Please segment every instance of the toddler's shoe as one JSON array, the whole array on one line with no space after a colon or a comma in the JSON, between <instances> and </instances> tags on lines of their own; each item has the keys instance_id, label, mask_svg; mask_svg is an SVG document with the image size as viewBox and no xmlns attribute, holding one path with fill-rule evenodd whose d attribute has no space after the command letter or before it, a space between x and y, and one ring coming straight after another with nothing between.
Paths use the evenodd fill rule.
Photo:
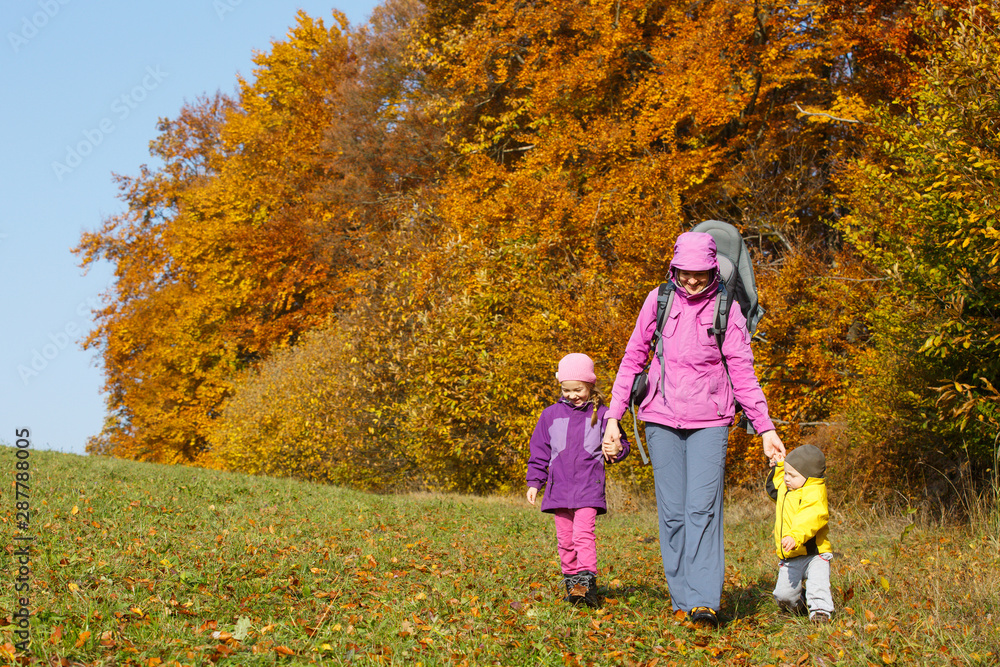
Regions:
<instances>
[{"instance_id":1,"label":"toddler's shoe","mask_svg":"<svg viewBox=\"0 0 1000 667\"><path fill-rule=\"evenodd\" d=\"M814 611L810 616L810 621L815 624L826 624L830 622L831 618L827 612L823 611Z\"/></svg>"},{"instance_id":2,"label":"toddler's shoe","mask_svg":"<svg viewBox=\"0 0 1000 667\"><path fill-rule=\"evenodd\" d=\"M795 605L790 605L783 602L779 602L778 605L781 610L792 615L805 615L808 611L806 600L805 591L803 590L800 595L799 599Z\"/></svg>"}]
</instances>

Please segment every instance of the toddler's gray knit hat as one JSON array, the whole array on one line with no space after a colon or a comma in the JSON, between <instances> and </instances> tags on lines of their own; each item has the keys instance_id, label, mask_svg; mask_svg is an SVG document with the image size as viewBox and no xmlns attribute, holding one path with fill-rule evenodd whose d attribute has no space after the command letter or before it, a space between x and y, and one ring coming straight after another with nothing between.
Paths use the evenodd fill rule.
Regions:
<instances>
[{"instance_id":1,"label":"toddler's gray knit hat","mask_svg":"<svg viewBox=\"0 0 1000 667\"><path fill-rule=\"evenodd\" d=\"M826 463L824 454L820 449L812 445L802 445L788 453L785 458L785 463L793 468L804 477L809 478L821 478L825 477L825 471Z\"/></svg>"}]
</instances>

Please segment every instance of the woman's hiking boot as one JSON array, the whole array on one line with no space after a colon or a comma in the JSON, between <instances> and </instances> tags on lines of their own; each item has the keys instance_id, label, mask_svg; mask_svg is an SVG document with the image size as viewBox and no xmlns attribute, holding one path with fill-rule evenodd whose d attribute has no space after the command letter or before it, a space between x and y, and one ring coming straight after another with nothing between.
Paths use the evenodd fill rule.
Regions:
<instances>
[{"instance_id":1,"label":"woman's hiking boot","mask_svg":"<svg viewBox=\"0 0 1000 667\"><path fill-rule=\"evenodd\" d=\"M716 611L708 607L694 607L689 614L691 622L698 627L705 629L716 629L719 625L719 620Z\"/></svg>"}]
</instances>

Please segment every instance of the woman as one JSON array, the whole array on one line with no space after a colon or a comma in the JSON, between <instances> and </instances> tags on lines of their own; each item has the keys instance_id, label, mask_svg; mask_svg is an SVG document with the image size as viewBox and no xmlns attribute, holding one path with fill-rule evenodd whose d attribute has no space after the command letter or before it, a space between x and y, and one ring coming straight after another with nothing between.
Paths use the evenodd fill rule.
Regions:
<instances>
[{"instance_id":1,"label":"woman","mask_svg":"<svg viewBox=\"0 0 1000 667\"><path fill-rule=\"evenodd\" d=\"M714 301L719 288L715 241L709 233L687 232L678 236L669 276L678 288L662 332L662 374L658 355L654 355L649 370L650 388L637 414L644 421L654 477L659 521L661 555L674 611L684 610L695 623L717 627L724 573L723 507L723 483L728 431L735 414L734 398L762 438L764 454L774 462L784 457L785 449L769 417L766 399L755 376L746 319L735 302L732 306L721 350L710 330L714 324ZM621 362L613 389L604 441L613 444L622 436L618 422L624 415L633 379L644 368L655 327L657 289L653 289L645 300Z\"/></svg>"}]
</instances>

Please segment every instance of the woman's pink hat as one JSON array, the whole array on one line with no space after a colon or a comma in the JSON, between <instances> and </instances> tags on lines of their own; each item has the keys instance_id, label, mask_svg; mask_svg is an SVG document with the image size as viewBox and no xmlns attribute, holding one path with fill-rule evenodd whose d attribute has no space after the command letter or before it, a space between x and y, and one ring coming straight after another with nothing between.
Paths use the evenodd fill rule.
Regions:
<instances>
[{"instance_id":1,"label":"woman's pink hat","mask_svg":"<svg viewBox=\"0 0 1000 667\"><path fill-rule=\"evenodd\" d=\"M594 368L594 364L591 358L585 354L579 353L572 353L565 356L560 360L556 377L559 382L575 381L595 383L597 379Z\"/></svg>"}]
</instances>

